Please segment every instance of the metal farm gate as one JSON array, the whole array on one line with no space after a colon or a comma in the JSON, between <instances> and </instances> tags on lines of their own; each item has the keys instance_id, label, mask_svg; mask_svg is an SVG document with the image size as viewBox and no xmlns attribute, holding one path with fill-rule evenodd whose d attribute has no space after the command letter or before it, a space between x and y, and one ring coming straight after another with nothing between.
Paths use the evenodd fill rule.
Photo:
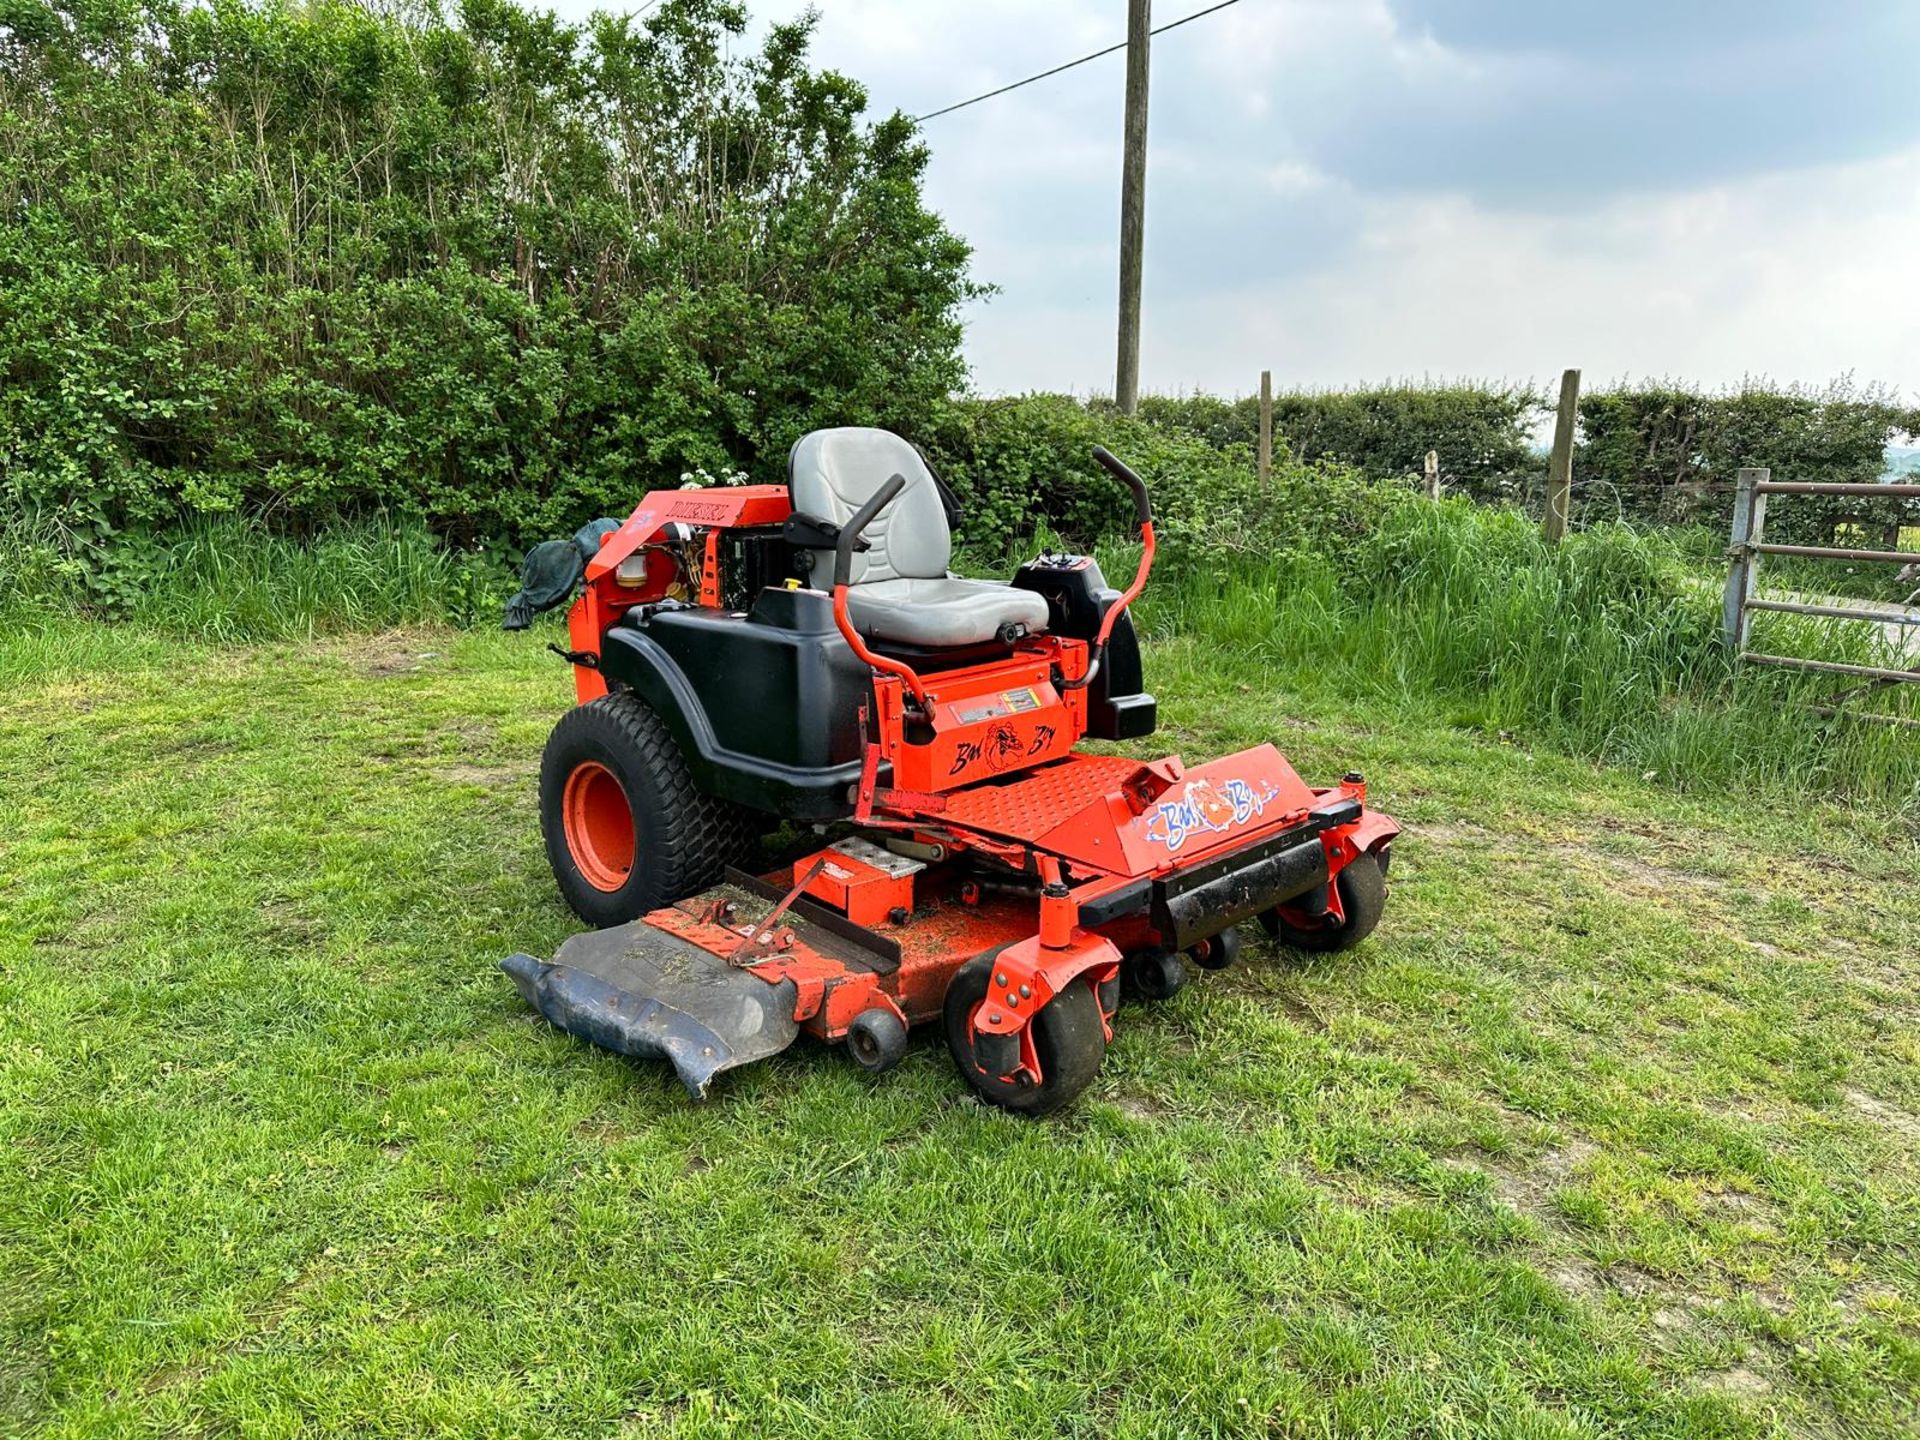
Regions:
<instances>
[{"instance_id":1,"label":"metal farm gate","mask_svg":"<svg viewBox=\"0 0 1920 1440\"><path fill-rule=\"evenodd\" d=\"M1763 596L1757 593L1757 576L1762 556L1777 555L1920 567L1920 552L1769 543L1764 538L1768 495L1822 495L1872 499L1920 499L1920 483L1881 483L1774 482L1767 468L1744 468L1739 471L1729 551L1732 565L1725 592L1722 623L1726 642L1739 659L1750 663L1842 675L1858 682L1814 709L1823 715L1842 715L1920 729L1920 720L1837 708L1844 702L1891 685L1920 682L1920 669L1902 669L1817 660L1757 652L1749 649L1752 612L1763 611L1870 622L1893 627L1920 627L1920 612L1911 604L1881 607Z\"/></svg>"}]
</instances>

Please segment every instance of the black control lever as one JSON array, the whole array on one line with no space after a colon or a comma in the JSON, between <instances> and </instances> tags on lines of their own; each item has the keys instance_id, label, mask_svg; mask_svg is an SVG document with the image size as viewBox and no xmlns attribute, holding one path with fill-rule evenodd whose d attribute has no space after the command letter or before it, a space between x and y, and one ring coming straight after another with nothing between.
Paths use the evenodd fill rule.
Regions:
<instances>
[{"instance_id":1,"label":"black control lever","mask_svg":"<svg viewBox=\"0 0 1920 1440\"><path fill-rule=\"evenodd\" d=\"M1137 523L1143 526L1149 524L1152 518L1150 502L1146 484L1138 474L1104 447L1097 444L1093 449L1093 456L1098 463L1131 491L1134 497Z\"/></svg>"},{"instance_id":2,"label":"black control lever","mask_svg":"<svg viewBox=\"0 0 1920 1440\"><path fill-rule=\"evenodd\" d=\"M868 548L861 540L861 533L877 514L897 497L907 484L904 475L895 474L861 506L841 529L836 546L834 584L836 588L850 584L852 560L856 548Z\"/></svg>"}]
</instances>

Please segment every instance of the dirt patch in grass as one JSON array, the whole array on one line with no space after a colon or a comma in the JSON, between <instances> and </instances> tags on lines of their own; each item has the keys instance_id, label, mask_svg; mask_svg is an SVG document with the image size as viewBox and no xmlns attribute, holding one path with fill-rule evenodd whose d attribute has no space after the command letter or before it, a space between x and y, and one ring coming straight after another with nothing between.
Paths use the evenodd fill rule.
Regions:
<instances>
[{"instance_id":1,"label":"dirt patch in grass","mask_svg":"<svg viewBox=\"0 0 1920 1440\"><path fill-rule=\"evenodd\" d=\"M1148 1124L1160 1122L1166 1115L1165 1107L1149 1097L1121 1091L1104 1097L1113 1107L1130 1120Z\"/></svg>"},{"instance_id":2,"label":"dirt patch in grass","mask_svg":"<svg viewBox=\"0 0 1920 1440\"><path fill-rule=\"evenodd\" d=\"M1457 821L1410 822L1403 822L1406 835L1424 840L1448 844L1485 841L1496 838L1521 838L1503 835L1473 822Z\"/></svg>"},{"instance_id":3,"label":"dirt patch in grass","mask_svg":"<svg viewBox=\"0 0 1920 1440\"><path fill-rule=\"evenodd\" d=\"M1606 1287L1595 1267L1581 1257L1573 1256L1560 1256L1540 1267L1541 1273L1548 1281L1565 1294L1590 1303L1600 1300L1606 1295Z\"/></svg>"},{"instance_id":4,"label":"dirt patch in grass","mask_svg":"<svg viewBox=\"0 0 1920 1440\"><path fill-rule=\"evenodd\" d=\"M1287 976L1301 961L1300 953L1275 945L1263 945L1257 950L1250 948L1246 953L1253 963L1243 963L1219 972L1200 971L1189 975L1189 983L1204 985L1215 991L1248 997L1266 1005L1274 1005L1296 1024L1314 1033L1326 1033L1331 1023L1313 1007ZM1250 937L1256 928L1250 925L1244 930Z\"/></svg>"},{"instance_id":5,"label":"dirt patch in grass","mask_svg":"<svg viewBox=\"0 0 1920 1440\"><path fill-rule=\"evenodd\" d=\"M1892 947L1871 953L1842 937L1829 937L1826 942L1840 972L1861 985L1873 987L1881 1004L1904 1011L1920 1008L1920 956Z\"/></svg>"},{"instance_id":6,"label":"dirt patch in grass","mask_svg":"<svg viewBox=\"0 0 1920 1440\"><path fill-rule=\"evenodd\" d=\"M1274 997L1284 1012L1298 1024L1317 1033L1324 1033L1330 1028L1329 1023L1302 997L1291 986L1283 986L1275 992Z\"/></svg>"},{"instance_id":7,"label":"dirt patch in grass","mask_svg":"<svg viewBox=\"0 0 1920 1440\"><path fill-rule=\"evenodd\" d=\"M1408 823L1409 834L1444 845L1469 844L1535 852L1543 861L1555 855L1587 868L1610 870L1633 881L1640 891L1658 895L1680 887L1718 895L1745 889L1764 905L1768 894L1736 879L1579 840L1538 835L1522 830L1494 830L1469 821ZM1687 853L1684 836L1660 827L1602 820L1604 831L1655 841L1664 852Z\"/></svg>"},{"instance_id":8,"label":"dirt patch in grass","mask_svg":"<svg viewBox=\"0 0 1920 1440\"><path fill-rule=\"evenodd\" d=\"M261 937L278 948L296 948L314 943L323 938L326 933L325 922L286 899L267 902L261 912L262 925Z\"/></svg>"},{"instance_id":9,"label":"dirt patch in grass","mask_svg":"<svg viewBox=\"0 0 1920 1440\"><path fill-rule=\"evenodd\" d=\"M369 678L389 678L419 670L423 660L433 658L431 654L413 655L402 652L389 654L368 660L359 667L360 673Z\"/></svg>"},{"instance_id":10,"label":"dirt patch in grass","mask_svg":"<svg viewBox=\"0 0 1920 1440\"><path fill-rule=\"evenodd\" d=\"M1721 1370L1705 1372L1696 1377L1696 1383L1703 1389L1737 1399L1754 1400L1770 1394L1773 1389L1772 1383L1754 1369L1742 1364Z\"/></svg>"},{"instance_id":11,"label":"dirt patch in grass","mask_svg":"<svg viewBox=\"0 0 1920 1440\"><path fill-rule=\"evenodd\" d=\"M1574 842L1559 842L1552 848L1561 853L1609 868L1652 891L1664 891L1674 887L1693 888L1718 895L1744 888L1738 882L1724 877L1676 867L1613 850ZM1751 890L1762 904L1768 897L1765 891Z\"/></svg>"},{"instance_id":12,"label":"dirt patch in grass","mask_svg":"<svg viewBox=\"0 0 1920 1440\"><path fill-rule=\"evenodd\" d=\"M476 785L489 788L520 784L537 773L537 764L531 763L516 765L483 765L463 763L437 768L434 773L442 780L453 784Z\"/></svg>"},{"instance_id":13,"label":"dirt patch in grass","mask_svg":"<svg viewBox=\"0 0 1920 1440\"><path fill-rule=\"evenodd\" d=\"M1679 1327L1687 1323L1684 1318L1692 1298L1675 1293L1651 1273L1631 1265L1603 1266L1574 1248L1578 1242L1554 1199L1580 1168L1600 1154L1600 1147L1582 1136L1573 1136L1530 1157L1495 1156L1473 1146L1442 1161L1450 1168L1481 1174L1488 1178L1494 1199L1541 1228L1546 1252L1535 1261L1537 1270L1563 1293L1593 1304L1617 1295L1650 1300Z\"/></svg>"},{"instance_id":14,"label":"dirt patch in grass","mask_svg":"<svg viewBox=\"0 0 1920 1440\"><path fill-rule=\"evenodd\" d=\"M1848 1286L1832 1302L1835 1312L1846 1320L1857 1320L1869 1314L1890 1314L1900 1308L1901 1300L1900 1292L1891 1285L1875 1282L1862 1282Z\"/></svg>"},{"instance_id":15,"label":"dirt patch in grass","mask_svg":"<svg viewBox=\"0 0 1920 1440\"><path fill-rule=\"evenodd\" d=\"M1495 1198L1519 1213L1557 1227L1558 1215L1551 1203L1552 1195L1567 1183L1577 1169L1600 1152L1593 1142L1576 1136L1527 1160L1495 1156L1475 1148L1466 1153L1451 1157L1445 1162L1453 1168L1474 1171L1489 1178Z\"/></svg>"},{"instance_id":16,"label":"dirt patch in grass","mask_svg":"<svg viewBox=\"0 0 1920 1440\"><path fill-rule=\"evenodd\" d=\"M445 647L445 637L428 631L401 630L332 639L320 646L318 651L343 663L363 677L376 679L393 677L417 671L426 663L439 658Z\"/></svg>"},{"instance_id":17,"label":"dirt patch in grass","mask_svg":"<svg viewBox=\"0 0 1920 1440\"><path fill-rule=\"evenodd\" d=\"M1860 1089L1849 1087L1842 1090L1842 1097L1849 1108L1881 1129L1889 1131L1911 1145L1920 1145L1920 1118L1903 1109L1890 1104Z\"/></svg>"},{"instance_id":18,"label":"dirt patch in grass","mask_svg":"<svg viewBox=\"0 0 1920 1440\"><path fill-rule=\"evenodd\" d=\"M85 682L69 680L49 685L41 689L36 699L40 705L60 711L69 716L83 716L91 713L110 693L110 687L102 682Z\"/></svg>"},{"instance_id":19,"label":"dirt patch in grass","mask_svg":"<svg viewBox=\"0 0 1920 1440\"><path fill-rule=\"evenodd\" d=\"M50 1360L44 1351L0 1343L0 1434L26 1434L34 1428L32 1423L45 1406ZM0 1283L0 1320L12 1320L15 1300L4 1283Z\"/></svg>"},{"instance_id":20,"label":"dirt patch in grass","mask_svg":"<svg viewBox=\"0 0 1920 1440\"><path fill-rule=\"evenodd\" d=\"M1708 1212L1755 1225L1770 1225L1774 1208L1761 1197L1739 1191L1726 1190L1711 1192L1702 1197L1702 1208Z\"/></svg>"},{"instance_id":21,"label":"dirt patch in grass","mask_svg":"<svg viewBox=\"0 0 1920 1440\"><path fill-rule=\"evenodd\" d=\"M153 1395L177 1386L198 1384L210 1372L206 1365L178 1365L163 1368L140 1382L139 1388L142 1394Z\"/></svg>"}]
</instances>

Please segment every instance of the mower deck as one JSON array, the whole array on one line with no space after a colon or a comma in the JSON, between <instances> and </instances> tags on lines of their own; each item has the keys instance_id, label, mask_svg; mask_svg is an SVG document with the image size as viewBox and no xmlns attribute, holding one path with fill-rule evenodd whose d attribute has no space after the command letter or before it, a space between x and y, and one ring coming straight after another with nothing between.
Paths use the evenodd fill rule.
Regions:
<instances>
[{"instance_id":1,"label":"mower deck","mask_svg":"<svg viewBox=\"0 0 1920 1440\"><path fill-rule=\"evenodd\" d=\"M621 926L571 937L548 964L520 954L502 963L524 999L554 1025L621 1054L668 1060L693 1098L704 1099L715 1075L785 1050L803 1030L824 1041L841 1041L858 1015L877 1006L895 1007L908 1025L937 1019L952 970L982 949L1013 943L1032 933L1032 898L988 893L969 906L954 893L921 899L910 916L865 930L806 897L775 913L799 867L784 867L759 878L735 872L720 886ZM752 945L764 930L770 943Z\"/></svg>"},{"instance_id":2,"label":"mower deck","mask_svg":"<svg viewBox=\"0 0 1920 1440\"><path fill-rule=\"evenodd\" d=\"M573 937L548 966L519 954L504 964L525 998L552 1023L622 1053L668 1059L695 1098L704 1098L715 1074L783 1050L804 1030L825 1042L844 1040L859 1017L880 1009L909 1026L939 1018L952 974L969 959L1031 938L1040 883L1015 873L986 879L957 859L931 865L898 859L867 840L848 838L761 877L731 870L724 883L619 927ZM994 845L1066 846L1139 868L1111 871L1076 867L1067 898L1115 955L1153 945L1163 934L1177 949L1327 885L1326 842L1351 845L1362 814L1349 790L1311 791L1269 745L1184 773L1176 757L1152 763L1112 756L1070 756L1045 768L940 799L940 820Z\"/></svg>"}]
</instances>

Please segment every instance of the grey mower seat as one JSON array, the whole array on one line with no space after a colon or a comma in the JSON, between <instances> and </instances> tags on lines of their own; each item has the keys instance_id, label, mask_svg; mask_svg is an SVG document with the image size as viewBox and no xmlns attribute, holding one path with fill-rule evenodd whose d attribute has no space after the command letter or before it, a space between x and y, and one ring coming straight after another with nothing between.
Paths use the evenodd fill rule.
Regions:
<instances>
[{"instance_id":1,"label":"grey mower seat","mask_svg":"<svg viewBox=\"0 0 1920 1440\"><path fill-rule=\"evenodd\" d=\"M938 489L920 454L902 438L878 428L846 427L811 432L795 444L789 459L790 500L795 511L841 525L896 473L908 484L863 532L871 548L853 556L847 611L857 631L871 640L929 648L971 646L1002 638L1011 626L1033 634L1046 630L1049 610L1043 596L995 582L961 579L948 573L952 540ZM831 551L815 551L813 574L819 584L832 574L834 557Z\"/></svg>"}]
</instances>

